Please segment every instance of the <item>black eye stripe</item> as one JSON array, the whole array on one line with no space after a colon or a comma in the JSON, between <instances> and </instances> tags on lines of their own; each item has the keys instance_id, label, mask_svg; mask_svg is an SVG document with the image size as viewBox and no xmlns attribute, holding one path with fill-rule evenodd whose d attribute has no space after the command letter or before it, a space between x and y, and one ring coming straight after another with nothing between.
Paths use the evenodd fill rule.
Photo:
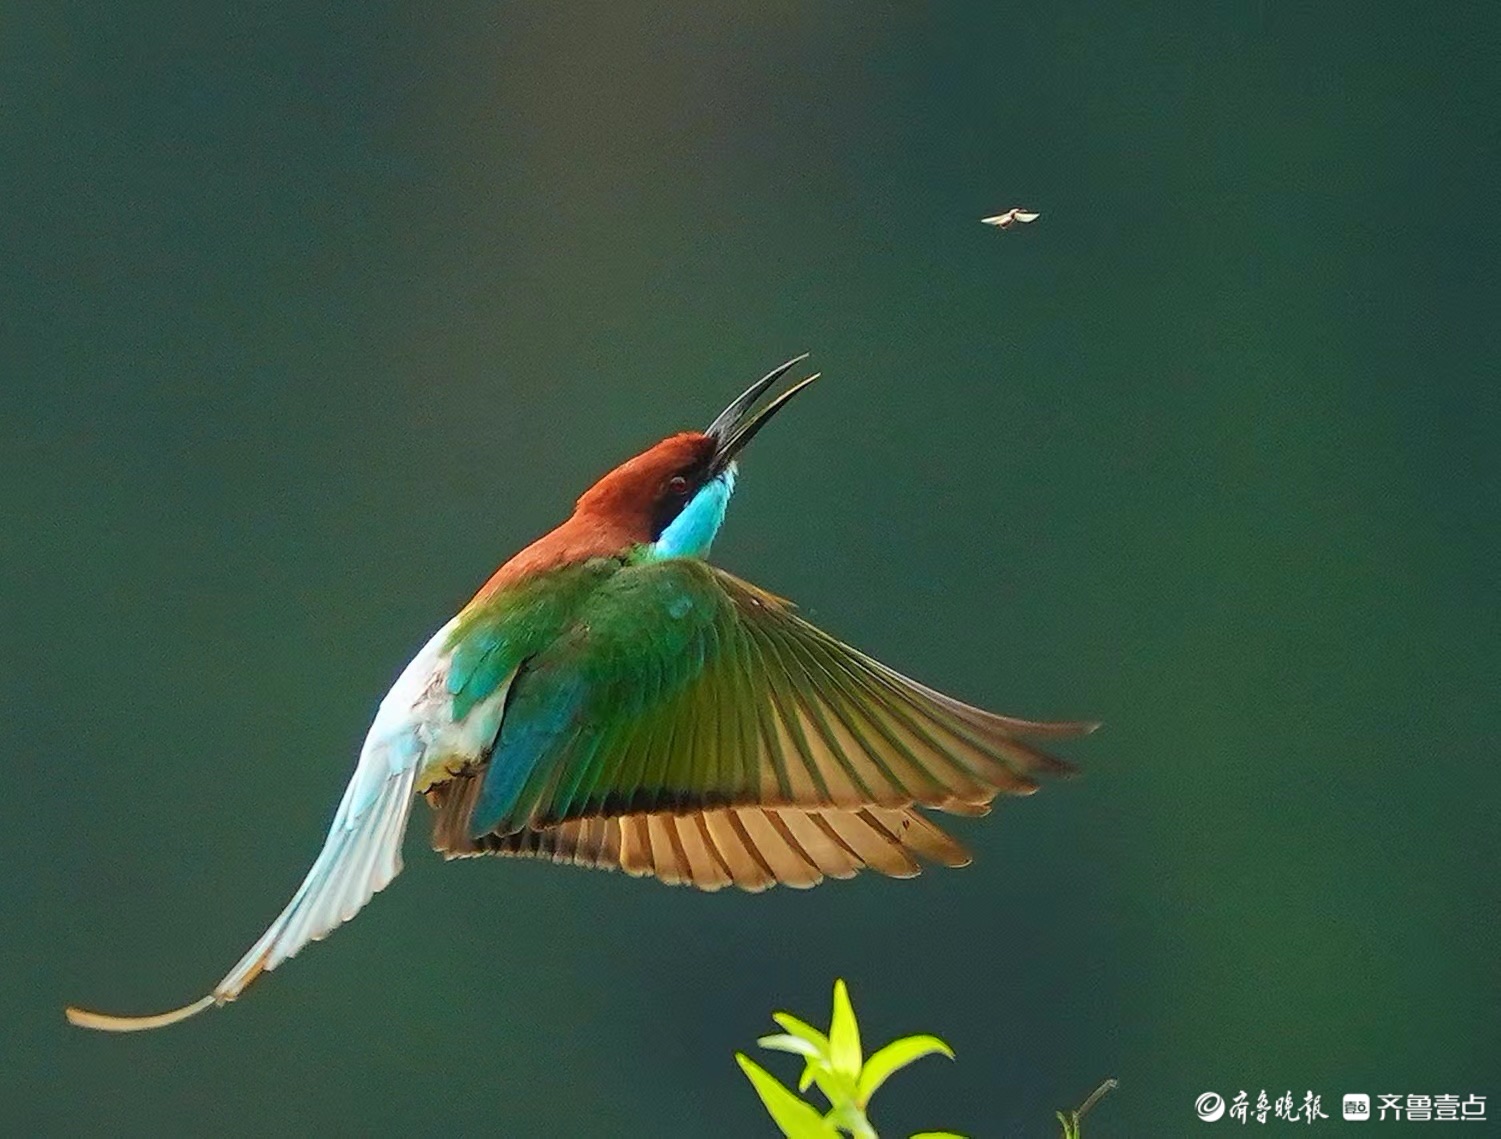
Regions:
<instances>
[{"instance_id":1,"label":"black eye stripe","mask_svg":"<svg viewBox=\"0 0 1501 1139\"><path fill-rule=\"evenodd\" d=\"M708 463L706 461L690 468L680 468L682 473L671 475L661 484L651 511L649 524L653 540L659 538L664 529L687 507L693 493L703 486L710 475Z\"/></svg>"}]
</instances>

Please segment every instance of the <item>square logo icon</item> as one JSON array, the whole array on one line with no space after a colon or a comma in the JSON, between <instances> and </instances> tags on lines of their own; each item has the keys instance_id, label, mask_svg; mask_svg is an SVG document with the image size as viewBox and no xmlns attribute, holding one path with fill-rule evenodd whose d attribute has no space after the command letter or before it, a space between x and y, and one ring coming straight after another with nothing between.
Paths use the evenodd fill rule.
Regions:
<instances>
[{"instance_id":1,"label":"square logo icon","mask_svg":"<svg viewBox=\"0 0 1501 1139\"><path fill-rule=\"evenodd\" d=\"M1348 1093L1343 1096L1343 1119L1348 1120L1357 1120L1362 1121L1369 1120L1371 1108L1369 1095Z\"/></svg>"}]
</instances>

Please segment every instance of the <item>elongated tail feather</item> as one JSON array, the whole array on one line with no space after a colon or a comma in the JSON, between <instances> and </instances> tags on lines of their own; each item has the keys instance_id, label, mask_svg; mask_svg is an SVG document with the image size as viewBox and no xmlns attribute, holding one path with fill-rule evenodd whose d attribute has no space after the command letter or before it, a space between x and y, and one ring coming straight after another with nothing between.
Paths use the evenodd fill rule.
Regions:
<instances>
[{"instance_id":1,"label":"elongated tail feather","mask_svg":"<svg viewBox=\"0 0 1501 1139\"><path fill-rule=\"evenodd\" d=\"M408 768L385 780L373 803L355 817L345 809L359 790L359 774L352 780L320 854L289 903L258 940L207 996L174 1012L142 1017L121 1017L68 1007L66 1017L74 1025L108 1031L141 1031L174 1024L212 1006L235 1000L261 973L275 968L311 941L319 940L356 914L374 894L390 883L402 868L400 846L410 812L415 769Z\"/></svg>"},{"instance_id":2,"label":"elongated tail feather","mask_svg":"<svg viewBox=\"0 0 1501 1139\"><path fill-rule=\"evenodd\" d=\"M286 907L209 995L171 1012L141 1017L121 1017L68 1007L66 1017L74 1025L118 1033L161 1028L237 998L261 973L269 971L351 918L379 891L389 884L402 868L401 848L418 778L439 731L435 727L435 711L447 706L439 652L450 628L446 625L406 668L381 704L319 855ZM498 723L487 704L479 718ZM504 685L490 701L497 706L504 700ZM479 744L460 732L457 736L466 746Z\"/></svg>"},{"instance_id":3,"label":"elongated tail feather","mask_svg":"<svg viewBox=\"0 0 1501 1139\"><path fill-rule=\"evenodd\" d=\"M410 809L415 771L410 768L387 780L373 805L356 819L342 821L337 817L320 854L290 902L270 927L214 989L213 995L219 1003L235 999L262 971L270 970L297 953L307 942L319 940L353 916L400 872L402 865L400 846ZM356 787L352 782L346 800Z\"/></svg>"},{"instance_id":4,"label":"elongated tail feather","mask_svg":"<svg viewBox=\"0 0 1501 1139\"><path fill-rule=\"evenodd\" d=\"M410 768L388 779L370 807L354 819L343 810L359 784L359 776L352 780L320 854L285 909L208 995L176 1010L156 1016L114 1016L68 1007L68 1019L77 1025L109 1032L135 1032L172 1025L212 1006L236 999L257 977L284 962L310 941L320 941L355 915L401 871L401 842L411 810L411 788L416 771Z\"/></svg>"}]
</instances>

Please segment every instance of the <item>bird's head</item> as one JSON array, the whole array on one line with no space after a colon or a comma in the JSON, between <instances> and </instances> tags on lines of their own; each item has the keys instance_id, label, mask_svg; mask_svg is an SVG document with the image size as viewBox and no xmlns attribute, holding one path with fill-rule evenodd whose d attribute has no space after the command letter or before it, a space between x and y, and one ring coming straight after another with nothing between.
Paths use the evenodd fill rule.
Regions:
<instances>
[{"instance_id":1,"label":"bird's head","mask_svg":"<svg viewBox=\"0 0 1501 1139\"><path fill-rule=\"evenodd\" d=\"M722 522L736 479L736 456L751 439L794 395L818 378L817 374L805 378L754 412L755 405L767 390L806 358L806 353L779 366L741 394L704 431L673 434L609 472L577 500L576 515L607 519L639 535L660 556L704 556Z\"/></svg>"}]
</instances>

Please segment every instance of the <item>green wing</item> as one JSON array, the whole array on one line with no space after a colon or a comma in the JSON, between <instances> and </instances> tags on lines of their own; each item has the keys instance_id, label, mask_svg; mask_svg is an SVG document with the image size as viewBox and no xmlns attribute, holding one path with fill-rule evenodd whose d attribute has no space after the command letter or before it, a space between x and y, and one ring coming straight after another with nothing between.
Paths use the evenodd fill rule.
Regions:
<instances>
[{"instance_id":1,"label":"green wing","mask_svg":"<svg viewBox=\"0 0 1501 1139\"><path fill-rule=\"evenodd\" d=\"M1027 736L1066 736L1092 730L1093 724L1029 722L983 712L907 679L798 618L789 603L693 558L627 565L598 585L579 606L568 629L521 666L488 767L438 790L436 844L451 855L494 851L632 868L631 849L659 847L673 855L670 867L653 858L643 872L708 886L688 850L702 842L719 877L745 885L723 853L755 854L759 879L796 880L768 864L765 847L750 831L769 832L818 874L873 865L889 873L916 872L907 849L947 862L965 861L964 851L910 808L919 805L968 814L982 813L997 793L1028 794L1037 788L1036 775L1073 770L1022 740ZM853 868L809 852L809 826L857 857ZM900 859L866 857L871 837L903 854Z\"/></svg>"}]
</instances>

